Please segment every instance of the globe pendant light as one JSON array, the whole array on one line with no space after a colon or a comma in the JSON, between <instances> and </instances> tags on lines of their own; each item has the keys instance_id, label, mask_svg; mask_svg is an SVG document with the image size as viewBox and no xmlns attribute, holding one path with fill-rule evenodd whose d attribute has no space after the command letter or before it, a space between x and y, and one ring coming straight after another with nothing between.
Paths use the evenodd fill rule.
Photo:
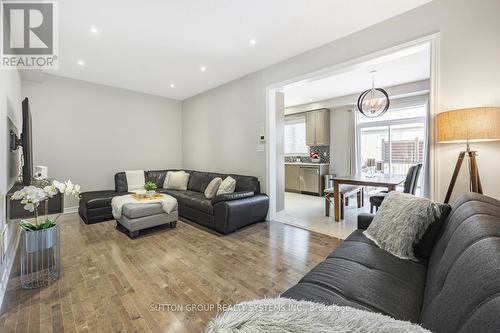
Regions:
<instances>
[{"instance_id":1,"label":"globe pendant light","mask_svg":"<svg viewBox=\"0 0 500 333\"><path fill-rule=\"evenodd\" d=\"M375 88L374 82L374 78L376 71L371 71L370 73L372 76L372 88L363 92L359 97L357 103L358 110L365 116L369 118L373 118L378 117L382 115L388 110L390 103L389 97L387 93L384 89L380 88Z\"/></svg>"}]
</instances>

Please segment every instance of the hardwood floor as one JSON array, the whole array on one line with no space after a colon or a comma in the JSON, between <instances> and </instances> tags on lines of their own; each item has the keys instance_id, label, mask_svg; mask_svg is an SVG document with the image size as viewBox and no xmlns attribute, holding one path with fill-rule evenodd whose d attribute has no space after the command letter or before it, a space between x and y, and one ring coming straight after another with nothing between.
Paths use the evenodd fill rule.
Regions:
<instances>
[{"instance_id":1,"label":"hardwood floor","mask_svg":"<svg viewBox=\"0 0 500 333\"><path fill-rule=\"evenodd\" d=\"M19 289L19 277L11 278L7 293L6 312L0 316L0 332L202 332L207 323L217 312L219 306L262 297L275 297L297 282L304 274L327 256L342 241L332 237L277 223L260 223L226 236L221 236L180 220L176 229L158 228L133 240L115 228L116 222L110 221L86 226L75 213L60 217L62 270L59 280L46 288L31 290Z\"/></svg>"}]
</instances>

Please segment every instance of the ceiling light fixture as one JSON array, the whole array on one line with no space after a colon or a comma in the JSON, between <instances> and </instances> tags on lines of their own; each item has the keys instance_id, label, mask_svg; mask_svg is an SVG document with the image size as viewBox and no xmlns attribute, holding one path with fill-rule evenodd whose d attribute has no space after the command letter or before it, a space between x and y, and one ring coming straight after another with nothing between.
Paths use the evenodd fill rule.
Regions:
<instances>
[{"instance_id":1,"label":"ceiling light fixture","mask_svg":"<svg viewBox=\"0 0 500 333\"><path fill-rule=\"evenodd\" d=\"M206 71L206 67L205 66L201 66L200 69L200 71L205 72Z\"/></svg>"},{"instance_id":2,"label":"ceiling light fixture","mask_svg":"<svg viewBox=\"0 0 500 333\"><path fill-rule=\"evenodd\" d=\"M374 79L376 71L371 71L370 73L372 76L372 88L365 91L359 96L357 103L358 110L365 116L369 118L373 118L381 116L388 110L390 104L390 100L388 94L384 89L380 88L375 88Z\"/></svg>"},{"instance_id":3,"label":"ceiling light fixture","mask_svg":"<svg viewBox=\"0 0 500 333\"><path fill-rule=\"evenodd\" d=\"M252 38L252 39L249 40L249 44L252 46L256 45L257 41L256 40Z\"/></svg>"},{"instance_id":4,"label":"ceiling light fixture","mask_svg":"<svg viewBox=\"0 0 500 333\"><path fill-rule=\"evenodd\" d=\"M78 60L77 63L79 66L85 66L85 62L82 60Z\"/></svg>"},{"instance_id":5,"label":"ceiling light fixture","mask_svg":"<svg viewBox=\"0 0 500 333\"><path fill-rule=\"evenodd\" d=\"M92 25L89 29L90 32L94 34L99 34L100 32L100 31L97 27L93 26Z\"/></svg>"},{"instance_id":6,"label":"ceiling light fixture","mask_svg":"<svg viewBox=\"0 0 500 333\"><path fill-rule=\"evenodd\" d=\"M175 84L174 83L170 83L169 87L170 85L170 88L174 88L175 86Z\"/></svg>"}]
</instances>

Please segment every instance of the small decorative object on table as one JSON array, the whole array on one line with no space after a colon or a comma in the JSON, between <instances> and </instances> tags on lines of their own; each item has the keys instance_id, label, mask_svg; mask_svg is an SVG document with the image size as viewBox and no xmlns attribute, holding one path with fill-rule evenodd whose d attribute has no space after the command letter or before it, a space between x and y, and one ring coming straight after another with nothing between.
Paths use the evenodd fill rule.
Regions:
<instances>
[{"instance_id":1,"label":"small decorative object on table","mask_svg":"<svg viewBox=\"0 0 500 333\"><path fill-rule=\"evenodd\" d=\"M146 191L146 197L150 198L154 196L156 194L157 184L153 182L150 181L145 183L144 188Z\"/></svg>"},{"instance_id":2,"label":"small decorative object on table","mask_svg":"<svg viewBox=\"0 0 500 333\"><path fill-rule=\"evenodd\" d=\"M315 163L319 163L321 159L320 160L320 156L319 152L311 152L310 154L311 162Z\"/></svg>"},{"instance_id":3,"label":"small decorative object on table","mask_svg":"<svg viewBox=\"0 0 500 333\"><path fill-rule=\"evenodd\" d=\"M143 201L154 200L159 199L164 197L166 195L159 193L155 193L148 197L148 196L135 193L130 196L138 201Z\"/></svg>"},{"instance_id":4,"label":"small decorative object on table","mask_svg":"<svg viewBox=\"0 0 500 333\"><path fill-rule=\"evenodd\" d=\"M21 228L21 241L20 245L21 261L21 287L27 289L38 288L49 284L57 279L60 273L60 253L59 228L56 222L58 216L53 220L47 217L48 207L48 199L59 193L79 197L80 191L80 186L73 184L69 180L64 183L56 181L37 184L41 187L31 185L23 187L21 190L15 192L10 200L20 200L26 210L34 213L34 223L22 219L19 224ZM38 208L42 202L45 206L44 215L40 222Z\"/></svg>"},{"instance_id":5,"label":"small decorative object on table","mask_svg":"<svg viewBox=\"0 0 500 333\"><path fill-rule=\"evenodd\" d=\"M367 177L371 178L374 177L376 162L374 158L368 158L366 163L367 171Z\"/></svg>"}]
</instances>

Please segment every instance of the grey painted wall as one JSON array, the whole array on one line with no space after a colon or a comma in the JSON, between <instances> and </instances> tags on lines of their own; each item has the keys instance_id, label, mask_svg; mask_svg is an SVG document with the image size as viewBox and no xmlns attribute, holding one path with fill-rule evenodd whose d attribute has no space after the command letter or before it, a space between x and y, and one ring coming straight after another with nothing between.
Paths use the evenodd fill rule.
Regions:
<instances>
[{"instance_id":1,"label":"grey painted wall","mask_svg":"<svg viewBox=\"0 0 500 333\"><path fill-rule=\"evenodd\" d=\"M191 98L183 102L183 141L185 146L184 157L185 166L203 169L225 168L256 175L263 179L266 167L265 154L255 152L258 128L266 124L265 87L307 73L340 63L428 35L440 32L439 112L461 107L500 105L500 67L497 63L500 56L500 45L497 41L500 24L496 13L500 12L500 0L471 1L467 0L436 0L430 3L361 31L333 42ZM479 164L485 193L500 198L500 187L496 186L496 172L500 159L498 152L500 142L475 144L480 153ZM439 191L437 198L443 200L452 171L450 164L454 164L457 154L463 147L459 145L439 145L437 179ZM465 178L457 186L457 193L467 189Z\"/></svg>"},{"instance_id":2,"label":"grey painted wall","mask_svg":"<svg viewBox=\"0 0 500 333\"><path fill-rule=\"evenodd\" d=\"M81 185L83 191L91 190L114 189L113 177L116 172L128 169L162 169L170 167L174 168L182 166L182 154L181 129L182 125L181 102L173 100L85 82L48 75L44 75L42 82L23 82L22 91L25 96L29 95L33 122L34 165L44 165L49 167L49 176L59 180L69 179ZM78 204L68 196L64 206L73 207Z\"/></svg>"},{"instance_id":3,"label":"grey painted wall","mask_svg":"<svg viewBox=\"0 0 500 333\"><path fill-rule=\"evenodd\" d=\"M265 190L265 180L266 176L265 163L265 152L258 152L257 147L260 143L259 138L261 128L265 128L265 92L262 88L263 84L261 73L257 73L238 80L229 85L214 89L207 93L183 102L183 162L185 168L202 170L244 174L257 176L261 180L262 190Z\"/></svg>"}]
</instances>

